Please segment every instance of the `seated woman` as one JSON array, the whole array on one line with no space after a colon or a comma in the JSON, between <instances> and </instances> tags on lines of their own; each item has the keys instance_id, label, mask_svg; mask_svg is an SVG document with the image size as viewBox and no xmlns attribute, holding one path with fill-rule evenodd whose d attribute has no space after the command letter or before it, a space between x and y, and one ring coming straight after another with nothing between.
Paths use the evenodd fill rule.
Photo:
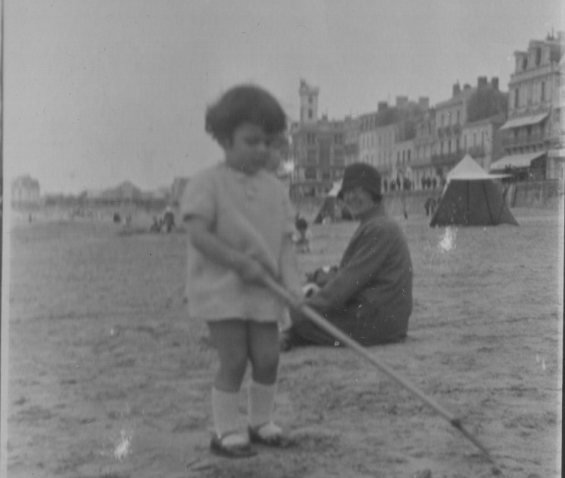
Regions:
<instances>
[{"instance_id":1,"label":"seated woman","mask_svg":"<svg viewBox=\"0 0 565 478\"><path fill-rule=\"evenodd\" d=\"M377 170L367 164L355 163L345 169L342 187L338 194L352 215L361 222L345 251L338 269L323 287L305 300L305 304L317 311L331 323L362 345L367 346L403 340L407 334L409 318L412 311L412 262L406 239L400 226L385 213L380 189L381 177ZM293 310L291 314L292 326L282 333L281 347L285 349L300 345L340 345L335 339L301 314Z\"/></svg>"}]
</instances>

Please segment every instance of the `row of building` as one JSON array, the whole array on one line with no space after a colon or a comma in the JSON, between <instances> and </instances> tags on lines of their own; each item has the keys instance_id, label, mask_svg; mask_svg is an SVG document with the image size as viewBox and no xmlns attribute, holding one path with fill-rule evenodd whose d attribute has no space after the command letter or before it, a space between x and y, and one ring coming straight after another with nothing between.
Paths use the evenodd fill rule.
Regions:
<instances>
[{"instance_id":1,"label":"row of building","mask_svg":"<svg viewBox=\"0 0 565 478\"><path fill-rule=\"evenodd\" d=\"M431 106L427 97L411 100L405 96L397 96L394 104L379 101L376 111L338 120L329 120L326 115L318 116L319 88L310 85L304 80L300 80L300 119L292 124L290 130L290 150L285 170L289 176L292 197L324 195L342 176L345 166L354 162L364 162L374 165L382 174L384 191L400 188L422 189L442 184L446 175L466 154L470 154L485 170L512 172L517 180L563 178L565 132L562 114L565 97L561 79L565 70L563 53L565 36L560 32L543 40L530 40L527 51L515 51L515 70L510 79L507 92L501 91L498 78L479 77L474 85L454 83L450 98Z\"/></svg>"}]
</instances>

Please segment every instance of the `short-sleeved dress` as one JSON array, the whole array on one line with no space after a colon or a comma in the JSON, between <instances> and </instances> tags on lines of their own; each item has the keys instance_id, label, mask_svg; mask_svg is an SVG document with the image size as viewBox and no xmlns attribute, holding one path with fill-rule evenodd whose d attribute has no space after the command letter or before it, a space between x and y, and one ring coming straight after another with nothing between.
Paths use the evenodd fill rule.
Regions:
<instances>
[{"instance_id":1,"label":"short-sleeved dress","mask_svg":"<svg viewBox=\"0 0 565 478\"><path fill-rule=\"evenodd\" d=\"M183 218L194 216L205 218L210 222L213 233L235 249L279 272L284 237L293 234L294 213L286 190L281 182L268 172L261 170L250 176L233 169L224 163L203 170L190 179L181 202L181 213ZM188 243L186 297L189 317L209 321L229 319L246 319L264 322L284 321L286 308L268 289L243 281L237 273L205 256L193 246L189 239Z\"/></svg>"}]
</instances>

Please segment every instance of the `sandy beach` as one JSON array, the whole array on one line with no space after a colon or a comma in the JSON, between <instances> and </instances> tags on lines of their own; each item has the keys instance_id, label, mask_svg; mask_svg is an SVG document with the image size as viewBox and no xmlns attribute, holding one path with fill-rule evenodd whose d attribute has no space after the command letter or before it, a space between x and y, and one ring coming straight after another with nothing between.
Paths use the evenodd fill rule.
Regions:
<instances>
[{"instance_id":1,"label":"sandy beach","mask_svg":"<svg viewBox=\"0 0 565 478\"><path fill-rule=\"evenodd\" d=\"M256 458L232 461L211 456L208 450L211 425L210 394L216 360L203 325L186 317L183 301L185 234L123 234L123 226L100 220L38 220L14 224L11 236L9 401L8 406L8 469L10 478L46 477L87 478L165 477L450 478L493 477L492 466L473 445L439 415L350 350L341 348L299 348L282 355L276 407L276 420L295 438L298 446L282 451L261 448ZM422 214L398 219L406 232L414 265L414 309L405 343L371 348L374 355L462 420L465 426L484 443L507 478L551 478L560 476L562 305L557 303L562 262L558 261L558 245L564 241L557 211L520 209L512 211L521 226L432 229ZM313 226L312 253L298 255L301 272L337 263L357 224L351 222ZM246 397L242 389L240 410L244 421Z\"/></svg>"}]
</instances>

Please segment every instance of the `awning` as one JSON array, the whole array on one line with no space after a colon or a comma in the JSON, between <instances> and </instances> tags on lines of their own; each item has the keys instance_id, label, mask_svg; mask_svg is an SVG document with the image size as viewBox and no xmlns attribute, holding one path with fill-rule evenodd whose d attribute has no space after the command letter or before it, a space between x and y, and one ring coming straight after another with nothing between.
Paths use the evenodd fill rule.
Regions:
<instances>
[{"instance_id":1,"label":"awning","mask_svg":"<svg viewBox=\"0 0 565 478\"><path fill-rule=\"evenodd\" d=\"M506 156L494 162L490 166L490 171L497 170L503 170L507 167L520 168L526 168L530 167L532 161L546 154L545 150L540 152L533 153L514 155L510 156Z\"/></svg>"},{"instance_id":2,"label":"awning","mask_svg":"<svg viewBox=\"0 0 565 478\"><path fill-rule=\"evenodd\" d=\"M563 159L565 158L565 148L561 148L563 149L553 149L548 151L548 157L552 158Z\"/></svg>"},{"instance_id":3,"label":"awning","mask_svg":"<svg viewBox=\"0 0 565 478\"><path fill-rule=\"evenodd\" d=\"M511 119L506 122L500 129L501 130L509 129L524 126L536 124L540 123L543 120L548 116L548 112L536 115L523 117Z\"/></svg>"}]
</instances>

